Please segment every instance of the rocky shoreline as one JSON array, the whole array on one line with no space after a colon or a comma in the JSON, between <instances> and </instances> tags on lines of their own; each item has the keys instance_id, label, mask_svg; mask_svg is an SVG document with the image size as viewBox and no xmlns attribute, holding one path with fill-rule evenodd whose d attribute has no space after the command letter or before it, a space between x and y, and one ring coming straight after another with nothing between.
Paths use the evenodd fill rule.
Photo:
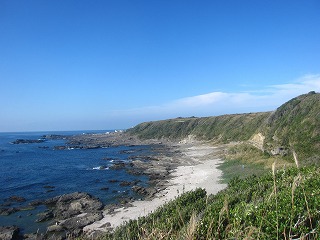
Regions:
<instances>
[{"instance_id":1,"label":"rocky shoreline","mask_svg":"<svg viewBox=\"0 0 320 240\"><path fill-rule=\"evenodd\" d=\"M137 219L155 211L158 208L164 204L174 199L181 194L188 191L194 190L198 188L202 188L206 190L207 194L215 194L226 187L226 184L220 183L222 171L217 168L221 161L220 157L227 146L214 146L210 143L194 141L194 140L187 139L179 143L173 148L176 153L171 157L171 161L177 162L177 167L169 174L165 180L160 181L162 187L155 193L151 199L146 199L142 201L136 201L130 202L130 206L120 207L116 208L112 212L106 211L103 212L104 218L92 224L87 226L83 229L86 235L93 239L100 235L102 236L106 234L110 229L114 229L128 221Z\"/></svg>"},{"instance_id":2,"label":"rocky shoreline","mask_svg":"<svg viewBox=\"0 0 320 240\"><path fill-rule=\"evenodd\" d=\"M33 201L26 206L17 207L3 206L0 209L0 214L6 215L23 210L36 208L41 205L46 206L47 211L38 214L37 222L46 222L50 223L46 233L30 233L21 235L17 226L7 226L0 228L0 239L53 239L64 239L69 236L77 237L83 234L83 228L103 218L103 212L113 213L118 207L130 207L135 199L129 198L118 199L120 203L104 206L101 201L86 193L75 192L44 200ZM150 140L145 141L141 140L122 132L117 133L99 134L87 134L72 136L48 135L44 136L40 141L45 141L49 139L65 139L67 143L63 146L56 146L55 150L63 150L72 148L85 149L101 148L112 146L120 146L149 145L153 146L158 155L150 156L136 156L132 157L131 162L127 164L115 161L112 167L115 169L126 169L130 174L141 175L147 175L149 179L149 187L140 186L138 182L120 182L120 184L131 186L132 191L143 197L144 200L150 200L154 198L156 194L163 190L166 183L170 178L170 174L179 166L179 152L174 144L168 141ZM14 144L30 144L35 143L39 140L20 140ZM16 201L25 202L25 199L13 195L11 201Z\"/></svg>"}]
</instances>

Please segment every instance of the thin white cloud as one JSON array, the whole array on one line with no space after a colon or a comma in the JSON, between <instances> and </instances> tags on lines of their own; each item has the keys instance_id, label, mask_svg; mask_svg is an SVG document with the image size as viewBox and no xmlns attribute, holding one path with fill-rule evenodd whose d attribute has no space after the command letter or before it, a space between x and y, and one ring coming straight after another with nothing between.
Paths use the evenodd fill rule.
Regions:
<instances>
[{"instance_id":1,"label":"thin white cloud","mask_svg":"<svg viewBox=\"0 0 320 240\"><path fill-rule=\"evenodd\" d=\"M210 109L211 113L214 108L219 109L223 106L228 108L226 109L236 109L236 107L240 107L241 109L264 106L267 107L276 107L288 100L299 95L312 91L320 92L320 75L307 75L291 83L266 86L265 89L260 89L255 91L247 92L233 92L229 93L225 92L213 92L197 96L180 99L170 104L176 107L184 108L203 107L211 107Z\"/></svg>"},{"instance_id":2,"label":"thin white cloud","mask_svg":"<svg viewBox=\"0 0 320 240\"><path fill-rule=\"evenodd\" d=\"M214 92L206 94L180 99L172 103L171 104L179 106L185 106L194 107L211 105L215 103L219 102L227 97L228 95L227 93L219 92Z\"/></svg>"},{"instance_id":3,"label":"thin white cloud","mask_svg":"<svg viewBox=\"0 0 320 240\"><path fill-rule=\"evenodd\" d=\"M122 111L113 112L113 117L131 117L137 119L137 122L161 119L182 116L209 116L233 113L268 111L274 110L285 102L296 96L313 91L320 92L320 74L315 75L306 75L296 80L291 83L265 86L265 88L254 91L246 92L214 92L180 99L158 106L152 106Z\"/></svg>"}]
</instances>

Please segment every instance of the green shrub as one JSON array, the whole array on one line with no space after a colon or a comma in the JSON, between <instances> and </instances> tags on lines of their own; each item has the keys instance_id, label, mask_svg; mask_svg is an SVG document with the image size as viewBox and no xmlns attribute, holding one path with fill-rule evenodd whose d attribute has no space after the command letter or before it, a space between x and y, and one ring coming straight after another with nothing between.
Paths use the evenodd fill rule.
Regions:
<instances>
[{"instance_id":1,"label":"green shrub","mask_svg":"<svg viewBox=\"0 0 320 240\"><path fill-rule=\"evenodd\" d=\"M253 175L244 179L235 178L231 181L226 189L214 195L207 197L205 191L201 189L186 193L165 205L146 217L131 221L115 230L113 234L107 235L104 239L213 239L289 239L294 238L319 239L320 223L320 169L316 167L304 167L300 169L296 168L283 169L258 177Z\"/></svg>"}]
</instances>

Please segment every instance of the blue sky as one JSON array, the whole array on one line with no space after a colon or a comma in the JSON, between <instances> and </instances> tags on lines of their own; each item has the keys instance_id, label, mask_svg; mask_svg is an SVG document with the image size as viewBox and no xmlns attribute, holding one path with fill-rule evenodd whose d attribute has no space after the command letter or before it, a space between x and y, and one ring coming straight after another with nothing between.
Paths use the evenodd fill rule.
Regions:
<instances>
[{"instance_id":1,"label":"blue sky","mask_svg":"<svg viewBox=\"0 0 320 240\"><path fill-rule=\"evenodd\" d=\"M27 0L0 0L0 131L70 130L127 128L144 121L191 116L211 116L223 114L273 110L289 99L312 90L320 92L320 2L316 0L265 1L245 0L196 1L180 0L85 0Z\"/></svg>"}]
</instances>

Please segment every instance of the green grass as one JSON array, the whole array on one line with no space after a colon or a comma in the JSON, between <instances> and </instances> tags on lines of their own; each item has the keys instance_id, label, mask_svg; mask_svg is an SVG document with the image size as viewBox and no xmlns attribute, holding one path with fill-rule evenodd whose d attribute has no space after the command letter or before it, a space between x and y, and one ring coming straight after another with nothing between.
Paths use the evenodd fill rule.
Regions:
<instances>
[{"instance_id":1,"label":"green grass","mask_svg":"<svg viewBox=\"0 0 320 240\"><path fill-rule=\"evenodd\" d=\"M221 183L227 183L234 178L238 178L243 179L249 176L254 174L258 176L259 176L267 172L267 169L261 164L247 163L237 159L233 159L235 160L227 160L221 163L217 168L223 171Z\"/></svg>"},{"instance_id":2,"label":"green grass","mask_svg":"<svg viewBox=\"0 0 320 240\"><path fill-rule=\"evenodd\" d=\"M213 117L194 118L180 118L158 121L142 123L127 131L128 133L136 135L142 139L165 138L176 140L180 140L187 137L188 135L192 135L201 140L212 140L223 143L231 141L237 141L248 140L262 124L265 119L272 113L267 112L265 113L232 114Z\"/></svg>"},{"instance_id":3,"label":"green grass","mask_svg":"<svg viewBox=\"0 0 320 240\"><path fill-rule=\"evenodd\" d=\"M240 143L227 148L225 153L223 157L224 160L218 167L223 173L221 182L227 183L233 178L237 177L242 179L247 177L251 175L255 175L260 176L270 171L272 165L276 160L278 168L282 168L285 166L293 166L293 160L287 160L283 158L279 157L275 157L263 152L251 145L246 143Z\"/></svg>"},{"instance_id":4,"label":"green grass","mask_svg":"<svg viewBox=\"0 0 320 240\"><path fill-rule=\"evenodd\" d=\"M199 214L206 204L206 191L202 189L197 189L197 190L183 194L179 197L161 207L151 214L146 217L142 217L137 220L130 220L127 224L116 229L113 234L106 235L104 239L121 239L125 240L132 239L159 239L163 237L167 239L183 239L186 235L186 229L189 221L193 214Z\"/></svg>"},{"instance_id":5,"label":"green grass","mask_svg":"<svg viewBox=\"0 0 320 240\"><path fill-rule=\"evenodd\" d=\"M277 146L283 146L289 149L294 148L297 153L303 158L305 163L320 163L319 155L320 155L320 111L320 93L309 92L311 93L301 95L292 99L281 106L268 118L265 126L262 126L261 130L266 137L266 142L265 147L267 150Z\"/></svg>"},{"instance_id":6,"label":"green grass","mask_svg":"<svg viewBox=\"0 0 320 240\"><path fill-rule=\"evenodd\" d=\"M127 132L143 138L168 138L172 140L180 140L191 134L200 140L208 140L213 142L226 143L233 141L242 141L242 144L237 144L229 148L224 157L225 161L219 167L223 172L223 181L228 183L228 188L214 195L207 196L205 191L201 189L186 193L163 206L153 213L137 220L131 221L105 236L101 239L197 239L201 240L218 239L320 239L320 168L318 167L320 160L320 95L312 92L293 99L284 104L272 113L239 114L202 118L180 118L154 122L142 123ZM265 136L264 151L258 149L245 142L258 132ZM287 148L289 155L284 157L270 155L270 150L279 146ZM303 160L299 169L290 158L293 148Z\"/></svg>"},{"instance_id":7,"label":"green grass","mask_svg":"<svg viewBox=\"0 0 320 240\"><path fill-rule=\"evenodd\" d=\"M251 176L242 180L237 178L231 181L227 190L215 196L212 196L199 224L198 235L197 239L288 239L291 237L299 237L308 235L312 239L317 239L319 236L319 227L320 213L318 208L320 201L320 191L319 187L320 181L320 174L319 169L310 167L301 169L292 168L285 170L278 170L274 175L270 173L261 177Z\"/></svg>"},{"instance_id":8,"label":"green grass","mask_svg":"<svg viewBox=\"0 0 320 240\"><path fill-rule=\"evenodd\" d=\"M228 143L234 141L249 141L256 133L261 133L265 138L263 146L265 152L270 152L275 148L281 147L287 150L291 156L290 152L293 148L303 159L304 164L320 164L320 102L320 94L311 92L292 99L279 107L276 111L272 112L238 114L234 114L211 117L193 118L180 118L158 121L142 123L127 131L129 133L137 136L143 139L157 139L166 138L172 140L181 140L191 135L200 140L211 141L217 143Z\"/></svg>"},{"instance_id":9,"label":"green grass","mask_svg":"<svg viewBox=\"0 0 320 240\"><path fill-rule=\"evenodd\" d=\"M319 239L320 223L320 169L316 167L304 167L300 169L293 167L287 169L275 170L259 177L253 175L243 179L235 178L229 182L229 187L215 195L206 196L205 190L199 189L186 193L165 205L149 216L132 221L116 229L113 234L106 235L103 239L224 239L289 239L293 238L312 239Z\"/></svg>"}]
</instances>

